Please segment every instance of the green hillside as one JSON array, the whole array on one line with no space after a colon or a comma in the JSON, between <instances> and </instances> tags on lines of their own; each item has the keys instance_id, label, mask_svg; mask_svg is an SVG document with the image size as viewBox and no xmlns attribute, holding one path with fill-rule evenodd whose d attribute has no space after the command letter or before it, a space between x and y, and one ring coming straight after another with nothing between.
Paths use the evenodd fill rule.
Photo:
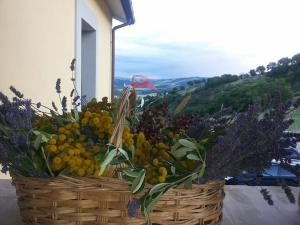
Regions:
<instances>
[{"instance_id":1,"label":"green hillside","mask_svg":"<svg viewBox=\"0 0 300 225\"><path fill-rule=\"evenodd\" d=\"M270 96L276 92L280 92L283 100L299 97L300 95L300 54L296 54L292 59L286 58L280 59L277 63L272 62L267 65L267 69L263 66L258 66L256 70L252 70L248 73L237 76L237 75L226 74L218 77L208 78L205 85L192 85L180 91L173 91L161 98L166 101L167 101L172 113L185 95L191 94L192 97L185 109L185 112L196 112L202 115L219 111L221 107L231 107L237 111L244 111L248 105L259 99L263 104L268 103ZM295 123L292 125L291 130L300 132L300 109L292 112L290 116L295 119Z\"/></svg>"}]
</instances>

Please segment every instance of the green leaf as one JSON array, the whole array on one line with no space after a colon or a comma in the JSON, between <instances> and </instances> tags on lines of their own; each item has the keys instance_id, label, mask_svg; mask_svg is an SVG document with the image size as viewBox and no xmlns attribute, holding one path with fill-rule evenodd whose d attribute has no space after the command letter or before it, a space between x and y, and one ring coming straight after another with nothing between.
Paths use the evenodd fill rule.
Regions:
<instances>
[{"instance_id":1,"label":"green leaf","mask_svg":"<svg viewBox=\"0 0 300 225\"><path fill-rule=\"evenodd\" d=\"M200 159L198 156L192 153L191 153L187 155L187 158L191 160L195 160L199 161Z\"/></svg>"},{"instance_id":2,"label":"green leaf","mask_svg":"<svg viewBox=\"0 0 300 225\"><path fill-rule=\"evenodd\" d=\"M42 142L42 136L40 135L38 135L35 140L33 144L33 146L37 151L40 147Z\"/></svg>"},{"instance_id":3,"label":"green leaf","mask_svg":"<svg viewBox=\"0 0 300 225\"><path fill-rule=\"evenodd\" d=\"M179 141L178 142L182 145L189 148L196 150L197 150L197 146L192 142L185 139L179 139Z\"/></svg>"},{"instance_id":4,"label":"green leaf","mask_svg":"<svg viewBox=\"0 0 300 225\"><path fill-rule=\"evenodd\" d=\"M177 142L171 147L171 151L174 151L182 145L178 142Z\"/></svg>"},{"instance_id":5,"label":"green leaf","mask_svg":"<svg viewBox=\"0 0 300 225\"><path fill-rule=\"evenodd\" d=\"M144 181L146 173L144 169L143 169L139 172L138 177L136 177L133 181L131 188L131 191L134 195L137 191L138 192L142 185Z\"/></svg>"},{"instance_id":6,"label":"green leaf","mask_svg":"<svg viewBox=\"0 0 300 225\"><path fill-rule=\"evenodd\" d=\"M156 193L166 189L166 188L170 186L170 184L168 183L160 183L158 184L157 184L153 187L150 189L149 194L150 196L155 194Z\"/></svg>"},{"instance_id":7,"label":"green leaf","mask_svg":"<svg viewBox=\"0 0 300 225\"><path fill-rule=\"evenodd\" d=\"M191 189L192 187L193 178L191 175L184 183L184 188Z\"/></svg>"},{"instance_id":8,"label":"green leaf","mask_svg":"<svg viewBox=\"0 0 300 225\"><path fill-rule=\"evenodd\" d=\"M106 168L110 163L116 155L117 154L117 150L116 148L112 150L108 152L108 153L105 158L100 167L100 170L99 175L102 175Z\"/></svg>"},{"instance_id":9,"label":"green leaf","mask_svg":"<svg viewBox=\"0 0 300 225\"><path fill-rule=\"evenodd\" d=\"M41 143L45 143L49 141L52 137L53 135L43 131L33 130L32 132L37 136L39 136L40 134L41 138Z\"/></svg>"},{"instance_id":10,"label":"green leaf","mask_svg":"<svg viewBox=\"0 0 300 225\"><path fill-rule=\"evenodd\" d=\"M127 153L124 149L120 148L118 148L118 151L129 161L130 161L129 157Z\"/></svg>"},{"instance_id":11,"label":"green leaf","mask_svg":"<svg viewBox=\"0 0 300 225\"><path fill-rule=\"evenodd\" d=\"M146 203L145 205L144 203L144 215L147 222L149 219L149 215L151 212L154 206L159 200L164 193L165 192L161 192L159 193L153 198L152 198L147 202Z\"/></svg>"},{"instance_id":12,"label":"green leaf","mask_svg":"<svg viewBox=\"0 0 300 225\"><path fill-rule=\"evenodd\" d=\"M176 167L172 166L171 167L171 171L174 176L176 172Z\"/></svg>"},{"instance_id":13,"label":"green leaf","mask_svg":"<svg viewBox=\"0 0 300 225\"><path fill-rule=\"evenodd\" d=\"M98 162L102 162L104 160L106 153L107 152L102 151L104 152L101 152L97 153L94 157Z\"/></svg>"},{"instance_id":14,"label":"green leaf","mask_svg":"<svg viewBox=\"0 0 300 225\"><path fill-rule=\"evenodd\" d=\"M198 174L199 177L203 177L205 171L206 165L204 162L201 166L199 171Z\"/></svg>"},{"instance_id":15,"label":"green leaf","mask_svg":"<svg viewBox=\"0 0 300 225\"><path fill-rule=\"evenodd\" d=\"M135 178L139 176L139 172L135 171L132 169L126 169L122 171L124 174L130 177L134 177Z\"/></svg>"},{"instance_id":16,"label":"green leaf","mask_svg":"<svg viewBox=\"0 0 300 225\"><path fill-rule=\"evenodd\" d=\"M131 145L130 151L131 149L131 156L133 160L135 156L135 149L134 145Z\"/></svg>"},{"instance_id":17,"label":"green leaf","mask_svg":"<svg viewBox=\"0 0 300 225\"><path fill-rule=\"evenodd\" d=\"M180 159L184 157L185 155L186 157L187 152L193 151L195 150L187 147L181 147L177 149L176 150L171 152L173 156L177 159Z\"/></svg>"},{"instance_id":18,"label":"green leaf","mask_svg":"<svg viewBox=\"0 0 300 225\"><path fill-rule=\"evenodd\" d=\"M74 118L76 122L80 122L78 121L80 120L78 111L75 107L72 111Z\"/></svg>"}]
</instances>

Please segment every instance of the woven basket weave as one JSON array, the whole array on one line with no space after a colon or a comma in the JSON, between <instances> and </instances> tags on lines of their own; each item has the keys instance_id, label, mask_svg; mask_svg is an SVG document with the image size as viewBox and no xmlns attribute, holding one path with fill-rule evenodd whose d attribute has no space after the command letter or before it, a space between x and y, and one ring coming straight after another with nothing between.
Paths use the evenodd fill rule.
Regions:
<instances>
[{"instance_id":1,"label":"woven basket weave","mask_svg":"<svg viewBox=\"0 0 300 225\"><path fill-rule=\"evenodd\" d=\"M18 198L18 203L23 221L26 224L61 225L94 225L98 224L113 225L140 225L146 223L141 219L130 219L127 215L127 204L133 198L128 189L128 184L123 182L118 179L110 178L88 178L84 177L76 178L63 176L47 179L22 177L20 176L13 176L13 180Z\"/></svg>"},{"instance_id":2,"label":"woven basket weave","mask_svg":"<svg viewBox=\"0 0 300 225\"><path fill-rule=\"evenodd\" d=\"M83 177L77 178L61 176L49 179L32 178L17 176L13 176L13 184L15 185L18 198L18 203L23 221L27 224L60 225L135 225L141 225L146 224L144 219L141 215L136 218L129 218L127 212L127 204L133 198L128 189L128 184L121 181L115 178L89 178ZM217 225L221 224L222 218L222 209L224 194L223 187L225 182L212 182L202 185L193 185L193 189L187 189L179 188L170 190L164 194L155 206L153 211L150 215L150 220L149 224L169 225L173 224L196 225Z\"/></svg>"},{"instance_id":3,"label":"woven basket weave","mask_svg":"<svg viewBox=\"0 0 300 225\"><path fill-rule=\"evenodd\" d=\"M222 212L223 200L225 195L223 189L224 185L223 181L218 181L200 185L193 185L192 189L188 189L180 188L170 190L164 194L155 206L153 211L150 215L151 224L169 225L173 224L196 225L217 225L221 224L222 220Z\"/></svg>"}]
</instances>

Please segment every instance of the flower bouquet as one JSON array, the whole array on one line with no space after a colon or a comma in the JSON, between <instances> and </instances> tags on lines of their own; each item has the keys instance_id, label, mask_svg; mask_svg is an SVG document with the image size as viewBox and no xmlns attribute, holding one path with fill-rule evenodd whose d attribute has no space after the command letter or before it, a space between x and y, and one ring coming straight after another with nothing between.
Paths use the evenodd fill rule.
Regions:
<instances>
[{"instance_id":1,"label":"flower bouquet","mask_svg":"<svg viewBox=\"0 0 300 225\"><path fill-rule=\"evenodd\" d=\"M88 102L80 98L75 89L70 94L72 100L68 111L67 97L61 97L60 79L55 85L61 103L61 113L53 101L52 108L45 107L40 103L34 103L27 99L12 86L11 89L15 95L11 102L4 94L0 93L0 161L3 172L10 171L17 192L20 211L25 223L30 224L142 224L146 222L154 224L220 224L222 217L222 201L224 197L223 186L225 177L239 174L243 170L259 172L271 165L271 159L285 160L281 139L283 133L292 121L285 120L285 114L298 105L298 101L280 102L280 95L273 96L268 107L261 108L259 103L249 107L247 111L242 113L236 113L224 108L214 115L201 117L197 115L180 113L191 96L186 97L175 111L175 115L170 115L167 104L154 104L141 108L136 105L136 96L134 90L129 88L124 89L117 103L109 103L105 97L100 101L93 99ZM263 190L264 198L271 203L268 192Z\"/></svg>"}]
</instances>

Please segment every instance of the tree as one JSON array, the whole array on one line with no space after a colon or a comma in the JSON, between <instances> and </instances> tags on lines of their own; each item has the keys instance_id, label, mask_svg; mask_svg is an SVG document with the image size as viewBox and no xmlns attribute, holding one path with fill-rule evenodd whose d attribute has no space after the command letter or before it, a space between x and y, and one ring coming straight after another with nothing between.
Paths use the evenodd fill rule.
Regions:
<instances>
[{"instance_id":1,"label":"tree","mask_svg":"<svg viewBox=\"0 0 300 225\"><path fill-rule=\"evenodd\" d=\"M270 62L267 66L267 71L271 71L275 69L277 66L278 65L274 62Z\"/></svg>"},{"instance_id":2,"label":"tree","mask_svg":"<svg viewBox=\"0 0 300 225\"><path fill-rule=\"evenodd\" d=\"M260 67L259 65L256 69L256 71L259 75L263 75L266 69L262 64Z\"/></svg>"},{"instance_id":3,"label":"tree","mask_svg":"<svg viewBox=\"0 0 300 225\"><path fill-rule=\"evenodd\" d=\"M256 76L256 71L253 69L252 68L249 72L250 76Z\"/></svg>"},{"instance_id":4,"label":"tree","mask_svg":"<svg viewBox=\"0 0 300 225\"><path fill-rule=\"evenodd\" d=\"M189 81L186 83L190 86L193 86L194 85L194 81Z\"/></svg>"},{"instance_id":5,"label":"tree","mask_svg":"<svg viewBox=\"0 0 300 225\"><path fill-rule=\"evenodd\" d=\"M291 59L287 57L285 57L281 58L278 62L278 66L282 67L286 67L291 63Z\"/></svg>"},{"instance_id":6,"label":"tree","mask_svg":"<svg viewBox=\"0 0 300 225\"><path fill-rule=\"evenodd\" d=\"M292 57L292 61L291 62L293 65L300 64L300 53L297 54Z\"/></svg>"}]
</instances>

